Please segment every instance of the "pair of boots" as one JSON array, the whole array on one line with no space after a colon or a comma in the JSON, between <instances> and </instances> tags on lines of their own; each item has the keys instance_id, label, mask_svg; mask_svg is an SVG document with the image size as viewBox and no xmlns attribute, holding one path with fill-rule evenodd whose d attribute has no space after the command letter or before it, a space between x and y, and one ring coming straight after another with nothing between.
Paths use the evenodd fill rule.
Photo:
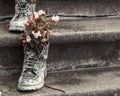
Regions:
<instances>
[{"instance_id":1,"label":"pair of boots","mask_svg":"<svg viewBox=\"0 0 120 96\"><path fill-rule=\"evenodd\" d=\"M44 86L44 79L46 76L47 75L46 60L48 56L48 54L49 44L45 44L47 45L44 45L42 50L40 54L38 55L35 54L32 49L30 49L27 47L23 46L24 48L24 59L22 73L19 79L18 84L18 89L21 90L35 90L39 89ZM24 31L25 29L24 25L33 14L34 10L35 12L36 3L32 0L16 0L15 3L16 3L15 6L15 14L11 21L10 20L10 24L9 31Z\"/></svg>"}]
</instances>

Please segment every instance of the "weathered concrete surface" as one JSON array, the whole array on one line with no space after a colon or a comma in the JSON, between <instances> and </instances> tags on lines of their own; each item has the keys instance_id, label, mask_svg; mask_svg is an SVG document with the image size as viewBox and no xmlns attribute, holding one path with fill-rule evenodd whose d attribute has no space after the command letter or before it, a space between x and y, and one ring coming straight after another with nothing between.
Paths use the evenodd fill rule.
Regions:
<instances>
[{"instance_id":1,"label":"weathered concrete surface","mask_svg":"<svg viewBox=\"0 0 120 96\"><path fill-rule=\"evenodd\" d=\"M60 71L71 70L75 70L83 68L99 67L112 66L116 66L120 65L120 47L118 43L114 42L113 43L111 42L93 42L95 43L90 43L68 44L55 45L51 45L49 54L48 63L48 70L51 71Z\"/></svg>"},{"instance_id":2,"label":"weathered concrete surface","mask_svg":"<svg viewBox=\"0 0 120 96\"><path fill-rule=\"evenodd\" d=\"M120 64L120 46L119 42L120 38L120 21L119 23L120 18L116 18L100 18L94 19L96 18L91 19L87 19L81 20L83 19L65 20L61 21L58 27L58 29L55 29L53 34L50 39L51 44L50 48L48 62L47 60L48 66L48 71L51 72L59 71L72 70L78 70L82 68L98 67L111 66L119 66ZM0 67L1 69L5 69L12 68L12 69L17 68L21 68L23 60L23 51L19 38L19 34L15 33L11 33L6 30L5 25L4 23L1 23L0 32Z\"/></svg>"},{"instance_id":3,"label":"weathered concrete surface","mask_svg":"<svg viewBox=\"0 0 120 96\"><path fill-rule=\"evenodd\" d=\"M48 85L54 88L60 89L65 91L65 93L64 93L60 91L51 89L45 86L41 89L37 91L31 92L21 92L17 91L17 87L18 75L11 77L0 77L0 90L1 96L120 96L120 81L119 83L120 77L120 70L118 69L116 70L112 70L102 71L98 70L84 71L64 72L60 73L48 74L48 76L45 81L47 85Z\"/></svg>"},{"instance_id":4,"label":"weathered concrete surface","mask_svg":"<svg viewBox=\"0 0 120 96\"><path fill-rule=\"evenodd\" d=\"M110 15L119 14L120 12L120 1L118 0L38 0L37 9L42 9L46 11L48 15L49 14L58 14L67 15L65 14L70 15L87 15L89 16L94 15L92 16L99 15L108 15L112 14ZM9 15L14 14L14 0L12 0L12 3L11 0L1 0L0 3L0 16Z\"/></svg>"},{"instance_id":5,"label":"weathered concrete surface","mask_svg":"<svg viewBox=\"0 0 120 96\"><path fill-rule=\"evenodd\" d=\"M4 48L0 49L0 69L9 68L20 68L20 66L22 66L24 54L23 55L23 50L21 46L19 47L12 47Z\"/></svg>"},{"instance_id":6,"label":"weathered concrete surface","mask_svg":"<svg viewBox=\"0 0 120 96\"><path fill-rule=\"evenodd\" d=\"M82 68L94 68L105 67L120 66L120 45L116 42L97 42L93 43L90 43L68 44L52 45L50 46L49 57L47 61L48 71L49 72L63 71L72 70L78 70ZM22 67L23 57L23 51L21 47L19 48L15 48L11 47L9 50L9 48L5 49L1 49L0 52L0 65L1 69L13 69L20 68ZM4 73L1 74L5 75Z\"/></svg>"},{"instance_id":7,"label":"weathered concrete surface","mask_svg":"<svg viewBox=\"0 0 120 96\"><path fill-rule=\"evenodd\" d=\"M9 15L14 14L14 6L15 8L14 0L4 0L0 1L0 16Z\"/></svg>"},{"instance_id":8,"label":"weathered concrete surface","mask_svg":"<svg viewBox=\"0 0 120 96\"><path fill-rule=\"evenodd\" d=\"M120 17L115 17L117 18L98 18L84 19L74 18L70 19L68 18L60 21L60 22L56 29L53 30L53 34L51 35L50 42L53 44L70 43L88 42L99 41L116 41L120 40ZM6 25L3 21L3 23L0 23L0 46L3 47L14 46L18 46L20 45L19 34L15 33L16 32L12 33L8 32L7 27L6 29Z\"/></svg>"},{"instance_id":9,"label":"weathered concrete surface","mask_svg":"<svg viewBox=\"0 0 120 96\"><path fill-rule=\"evenodd\" d=\"M41 9L46 10L47 14L55 14L70 15L83 15L87 16L85 15L89 16L102 15L106 14L104 15L108 15L112 14L110 15L118 14L120 13L120 9L119 7L120 1L118 0L113 1L115 0L47 0L41 1L39 0L38 7L37 9Z\"/></svg>"},{"instance_id":10,"label":"weathered concrete surface","mask_svg":"<svg viewBox=\"0 0 120 96\"><path fill-rule=\"evenodd\" d=\"M58 26L54 31L53 35L51 35L50 41L51 43L48 61L48 71L51 72L69 70L75 70L83 68L97 67L110 66L116 66L120 65L120 46L119 42L120 38L120 21L119 23L120 17L115 17L117 18L101 18L81 19L76 18L72 19L67 18L63 20L62 19ZM19 38L19 34L15 33L11 33L7 31L5 24L6 23L1 23L0 32L0 65L1 69L12 68L21 68L23 60L23 51Z\"/></svg>"}]
</instances>

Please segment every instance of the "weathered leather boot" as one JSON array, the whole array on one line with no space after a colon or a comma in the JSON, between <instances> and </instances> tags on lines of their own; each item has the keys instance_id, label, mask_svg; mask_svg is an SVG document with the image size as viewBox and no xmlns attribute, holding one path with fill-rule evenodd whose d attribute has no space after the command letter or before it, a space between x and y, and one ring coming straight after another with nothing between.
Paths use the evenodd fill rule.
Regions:
<instances>
[{"instance_id":1,"label":"weathered leather boot","mask_svg":"<svg viewBox=\"0 0 120 96\"><path fill-rule=\"evenodd\" d=\"M26 47L24 47L24 55L25 53L24 60L22 73L21 75L18 82L18 90L28 91L35 90L39 89L44 86L44 77L45 79L47 72L46 74L47 70L46 65L46 60L48 56L49 44L45 44L43 47L43 48L40 54L36 54L33 50Z\"/></svg>"},{"instance_id":2,"label":"weathered leather boot","mask_svg":"<svg viewBox=\"0 0 120 96\"><path fill-rule=\"evenodd\" d=\"M11 21L10 22L9 31L24 31L25 28L24 25L28 20L28 17L29 19L31 15L32 17L34 10L35 12L36 7L36 3L30 0L15 0L15 4L16 2L15 7L15 14Z\"/></svg>"}]
</instances>

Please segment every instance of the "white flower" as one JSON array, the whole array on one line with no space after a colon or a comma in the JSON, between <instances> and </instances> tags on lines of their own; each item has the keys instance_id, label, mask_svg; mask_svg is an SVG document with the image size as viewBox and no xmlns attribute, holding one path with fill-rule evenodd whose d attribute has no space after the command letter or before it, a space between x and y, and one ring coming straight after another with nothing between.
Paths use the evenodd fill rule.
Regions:
<instances>
[{"instance_id":1,"label":"white flower","mask_svg":"<svg viewBox=\"0 0 120 96\"><path fill-rule=\"evenodd\" d=\"M33 36L35 32L36 31L32 31Z\"/></svg>"},{"instance_id":2,"label":"white flower","mask_svg":"<svg viewBox=\"0 0 120 96\"><path fill-rule=\"evenodd\" d=\"M31 38L28 34L26 37L26 40L28 43L31 42Z\"/></svg>"},{"instance_id":3,"label":"white flower","mask_svg":"<svg viewBox=\"0 0 120 96\"><path fill-rule=\"evenodd\" d=\"M45 11L41 10L39 10L38 13L40 16L43 15L45 15Z\"/></svg>"},{"instance_id":4,"label":"white flower","mask_svg":"<svg viewBox=\"0 0 120 96\"><path fill-rule=\"evenodd\" d=\"M58 17L60 16L52 16L52 18L51 18L54 23L55 21L55 24L57 24L60 18Z\"/></svg>"},{"instance_id":5,"label":"white flower","mask_svg":"<svg viewBox=\"0 0 120 96\"><path fill-rule=\"evenodd\" d=\"M39 14L36 12L34 12L34 18L37 19L39 18Z\"/></svg>"},{"instance_id":6,"label":"white flower","mask_svg":"<svg viewBox=\"0 0 120 96\"><path fill-rule=\"evenodd\" d=\"M46 31L44 31L44 36L43 34L44 38L46 36L48 32Z\"/></svg>"},{"instance_id":7,"label":"white flower","mask_svg":"<svg viewBox=\"0 0 120 96\"><path fill-rule=\"evenodd\" d=\"M41 36L41 32L39 31L37 32L38 36L42 37Z\"/></svg>"},{"instance_id":8,"label":"white flower","mask_svg":"<svg viewBox=\"0 0 120 96\"><path fill-rule=\"evenodd\" d=\"M32 31L32 33L36 39L39 37L41 37L41 35L40 31L36 32Z\"/></svg>"}]
</instances>

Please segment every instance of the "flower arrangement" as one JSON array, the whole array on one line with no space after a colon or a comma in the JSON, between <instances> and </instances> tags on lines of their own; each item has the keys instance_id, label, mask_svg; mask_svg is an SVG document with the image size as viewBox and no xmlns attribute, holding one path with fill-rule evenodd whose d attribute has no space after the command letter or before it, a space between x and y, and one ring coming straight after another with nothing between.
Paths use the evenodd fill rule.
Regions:
<instances>
[{"instance_id":1,"label":"flower arrangement","mask_svg":"<svg viewBox=\"0 0 120 96\"><path fill-rule=\"evenodd\" d=\"M53 16L50 18L46 18L46 13L42 10L37 11L39 12L34 12L33 16L29 18L30 19L26 22L25 27L25 29L24 34L23 32L20 36L20 40L21 39L24 46L29 46L30 50L32 48L35 52L40 53L44 45L48 43L49 37L52 32L52 29L53 25L57 25L59 21L59 16Z\"/></svg>"}]
</instances>

